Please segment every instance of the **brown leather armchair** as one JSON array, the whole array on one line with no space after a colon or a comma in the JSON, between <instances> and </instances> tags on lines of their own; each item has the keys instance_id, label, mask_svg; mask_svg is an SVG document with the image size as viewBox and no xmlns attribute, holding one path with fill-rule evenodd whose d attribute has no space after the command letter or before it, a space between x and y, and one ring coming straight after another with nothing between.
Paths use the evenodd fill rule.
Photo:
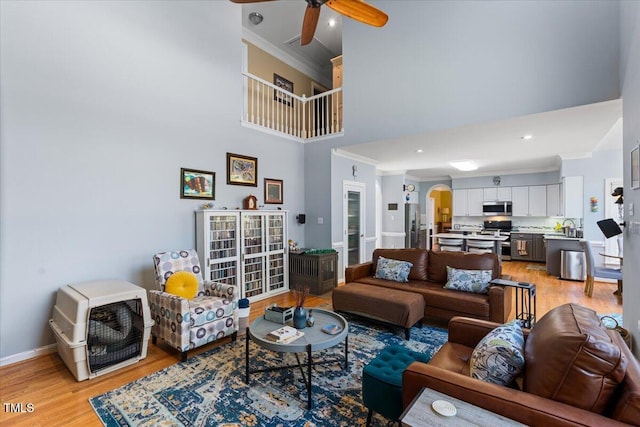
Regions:
<instances>
[{"instance_id":1,"label":"brown leather armchair","mask_svg":"<svg viewBox=\"0 0 640 427\"><path fill-rule=\"evenodd\" d=\"M449 322L449 341L436 353L429 363L412 363L403 374L403 402L405 409L424 386L523 423L534 426L599 426L638 425L640 421L640 365L617 332L605 329L593 310L567 303L549 312L530 330L525 329L525 369L519 381L521 390L480 381L470 376L469 359L476 345L485 335L499 324L475 319L456 317Z\"/></svg>"}]
</instances>

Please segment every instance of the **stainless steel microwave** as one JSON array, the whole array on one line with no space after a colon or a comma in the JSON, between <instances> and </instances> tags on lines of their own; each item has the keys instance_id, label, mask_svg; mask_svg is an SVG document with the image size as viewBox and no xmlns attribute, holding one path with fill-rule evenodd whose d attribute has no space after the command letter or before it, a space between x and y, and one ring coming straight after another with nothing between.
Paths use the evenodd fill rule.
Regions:
<instances>
[{"instance_id":1,"label":"stainless steel microwave","mask_svg":"<svg viewBox=\"0 0 640 427\"><path fill-rule=\"evenodd\" d=\"M483 216L512 216L512 201L492 201L490 202L483 202Z\"/></svg>"}]
</instances>

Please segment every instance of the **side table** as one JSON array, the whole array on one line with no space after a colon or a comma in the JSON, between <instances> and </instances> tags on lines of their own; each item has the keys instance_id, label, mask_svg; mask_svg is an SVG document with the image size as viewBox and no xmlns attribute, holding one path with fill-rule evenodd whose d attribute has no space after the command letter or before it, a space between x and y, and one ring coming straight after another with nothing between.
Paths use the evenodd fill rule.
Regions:
<instances>
[{"instance_id":1,"label":"side table","mask_svg":"<svg viewBox=\"0 0 640 427\"><path fill-rule=\"evenodd\" d=\"M523 327L530 328L535 324L536 318L536 288L535 284L501 279L495 279L490 282L490 284L514 287L516 294L516 319L520 321Z\"/></svg>"},{"instance_id":2,"label":"side table","mask_svg":"<svg viewBox=\"0 0 640 427\"><path fill-rule=\"evenodd\" d=\"M319 295L331 291L337 286L337 274L338 252L314 253L307 253L303 251L297 252L289 251L289 279L292 289L302 286L309 286L311 295Z\"/></svg>"},{"instance_id":3,"label":"side table","mask_svg":"<svg viewBox=\"0 0 640 427\"><path fill-rule=\"evenodd\" d=\"M492 427L521 426L525 425L495 413L431 389L427 388L423 388L410 405L403 413L400 417L402 427L410 427L469 426ZM449 417L438 414L432 407L432 403L437 400L444 400L452 403L456 408L456 415Z\"/></svg>"}]
</instances>

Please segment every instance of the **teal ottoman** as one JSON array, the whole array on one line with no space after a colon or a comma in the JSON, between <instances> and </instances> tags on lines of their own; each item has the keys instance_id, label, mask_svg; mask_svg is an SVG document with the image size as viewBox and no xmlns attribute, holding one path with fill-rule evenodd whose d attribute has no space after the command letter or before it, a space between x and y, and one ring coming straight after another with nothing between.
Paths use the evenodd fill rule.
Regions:
<instances>
[{"instance_id":1,"label":"teal ottoman","mask_svg":"<svg viewBox=\"0 0 640 427\"><path fill-rule=\"evenodd\" d=\"M403 410L402 401L402 373L412 362L417 361L427 363L430 359L429 355L413 351L399 345L385 347L379 355L364 367L362 379L362 391L364 404L369 410L366 425L370 427L373 412L378 413L391 420L397 421Z\"/></svg>"}]
</instances>

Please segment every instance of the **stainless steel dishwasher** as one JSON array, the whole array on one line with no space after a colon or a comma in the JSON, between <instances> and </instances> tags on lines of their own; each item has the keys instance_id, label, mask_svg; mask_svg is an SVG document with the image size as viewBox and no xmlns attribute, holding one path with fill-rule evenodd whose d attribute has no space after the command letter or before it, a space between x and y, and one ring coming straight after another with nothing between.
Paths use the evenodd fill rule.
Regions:
<instances>
[{"instance_id":1,"label":"stainless steel dishwasher","mask_svg":"<svg viewBox=\"0 0 640 427\"><path fill-rule=\"evenodd\" d=\"M586 278L586 261L584 252L580 251L561 250L561 270L560 279L569 280L584 281Z\"/></svg>"}]
</instances>

